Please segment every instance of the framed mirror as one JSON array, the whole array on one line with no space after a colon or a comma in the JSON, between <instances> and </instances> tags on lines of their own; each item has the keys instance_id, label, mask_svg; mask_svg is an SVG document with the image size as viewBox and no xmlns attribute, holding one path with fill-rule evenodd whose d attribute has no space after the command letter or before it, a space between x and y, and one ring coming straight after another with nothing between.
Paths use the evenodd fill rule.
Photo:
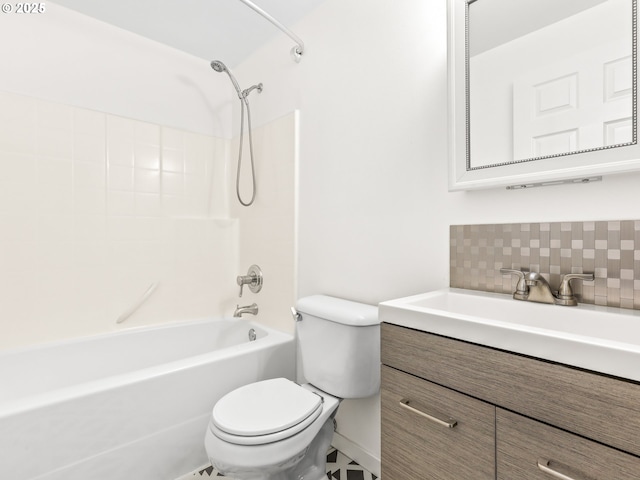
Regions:
<instances>
[{"instance_id":1,"label":"framed mirror","mask_svg":"<svg viewBox=\"0 0 640 480\"><path fill-rule=\"evenodd\" d=\"M449 0L449 74L450 190L463 190L504 186L527 186L534 183L546 183L640 170L640 146L638 142L637 35L637 0Z\"/></svg>"}]
</instances>

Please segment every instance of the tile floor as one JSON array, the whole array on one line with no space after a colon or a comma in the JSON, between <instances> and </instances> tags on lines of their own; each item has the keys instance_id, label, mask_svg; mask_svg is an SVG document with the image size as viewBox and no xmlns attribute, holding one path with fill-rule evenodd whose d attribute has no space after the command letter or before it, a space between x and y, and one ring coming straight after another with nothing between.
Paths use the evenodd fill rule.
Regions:
<instances>
[{"instance_id":1,"label":"tile floor","mask_svg":"<svg viewBox=\"0 0 640 480\"><path fill-rule=\"evenodd\" d=\"M327 455L327 479L334 480L379 480L379 477L367 471L362 467L334 448L331 448ZM211 466L199 469L176 480L194 480L216 478L227 478L227 480L234 480L229 477L225 477Z\"/></svg>"}]
</instances>

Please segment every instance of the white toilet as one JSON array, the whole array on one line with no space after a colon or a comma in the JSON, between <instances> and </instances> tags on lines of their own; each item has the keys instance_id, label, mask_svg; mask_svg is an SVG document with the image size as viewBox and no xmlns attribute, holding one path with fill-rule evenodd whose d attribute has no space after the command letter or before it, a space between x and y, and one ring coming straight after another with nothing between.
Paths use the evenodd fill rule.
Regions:
<instances>
[{"instance_id":1,"label":"white toilet","mask_svg":"<svg viewBox=\"0 0 640 480\"><path fill-rule=\"evenodd\" d=\"M222 473L240 480L326 480L326 457L333 435L333 421L341 399L367 397L378 393L380 382L380 330L377 307L327 296L316 295L300 299L296 306L299 315L296 327L303 373L308 383L301 386L284 378L271 379L243 386L227 394L215 404L205 439L205 447L212 465Z\"/></svg>"}]
</instances>

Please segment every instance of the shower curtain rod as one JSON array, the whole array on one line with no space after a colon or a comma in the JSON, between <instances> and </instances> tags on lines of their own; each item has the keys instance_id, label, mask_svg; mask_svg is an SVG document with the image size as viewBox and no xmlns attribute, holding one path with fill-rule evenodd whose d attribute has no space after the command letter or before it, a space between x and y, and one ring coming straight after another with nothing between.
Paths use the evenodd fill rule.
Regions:
<instances>
[{"instance_id":1,"label":"shower curtain rod","mask_svg":"<svg viewBox=\"0 0 640 480\"><path fill-rule=\"evenodd\" d=\"M296 63L299 63L304 51L304 45L303 41L280 22L272 16L249 0L239 0L269 21L298 44L291 49L291 56Z\"/></svg>"}]
</instances>

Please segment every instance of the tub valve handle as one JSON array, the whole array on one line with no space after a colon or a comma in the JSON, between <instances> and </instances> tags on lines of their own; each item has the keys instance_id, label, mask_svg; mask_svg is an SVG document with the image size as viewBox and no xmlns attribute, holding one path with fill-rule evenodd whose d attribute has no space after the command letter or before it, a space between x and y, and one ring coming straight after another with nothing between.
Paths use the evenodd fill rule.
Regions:
<instances>
[{"instance_id":1,"label":"tub valve handle","mask_svg":"<svg viewBox=\"0 0 640 480\"><path fill-rule=\"evenodd\" d=\"M261 290L263 282L263 275L260 267L256 265L252 265L248 270L247 275L240 275L236 278L237 283L240 287L239 297L242 297L243 289L243 285L248 285L251 292L257 293Z\"/></svg>"}]
</instances>

